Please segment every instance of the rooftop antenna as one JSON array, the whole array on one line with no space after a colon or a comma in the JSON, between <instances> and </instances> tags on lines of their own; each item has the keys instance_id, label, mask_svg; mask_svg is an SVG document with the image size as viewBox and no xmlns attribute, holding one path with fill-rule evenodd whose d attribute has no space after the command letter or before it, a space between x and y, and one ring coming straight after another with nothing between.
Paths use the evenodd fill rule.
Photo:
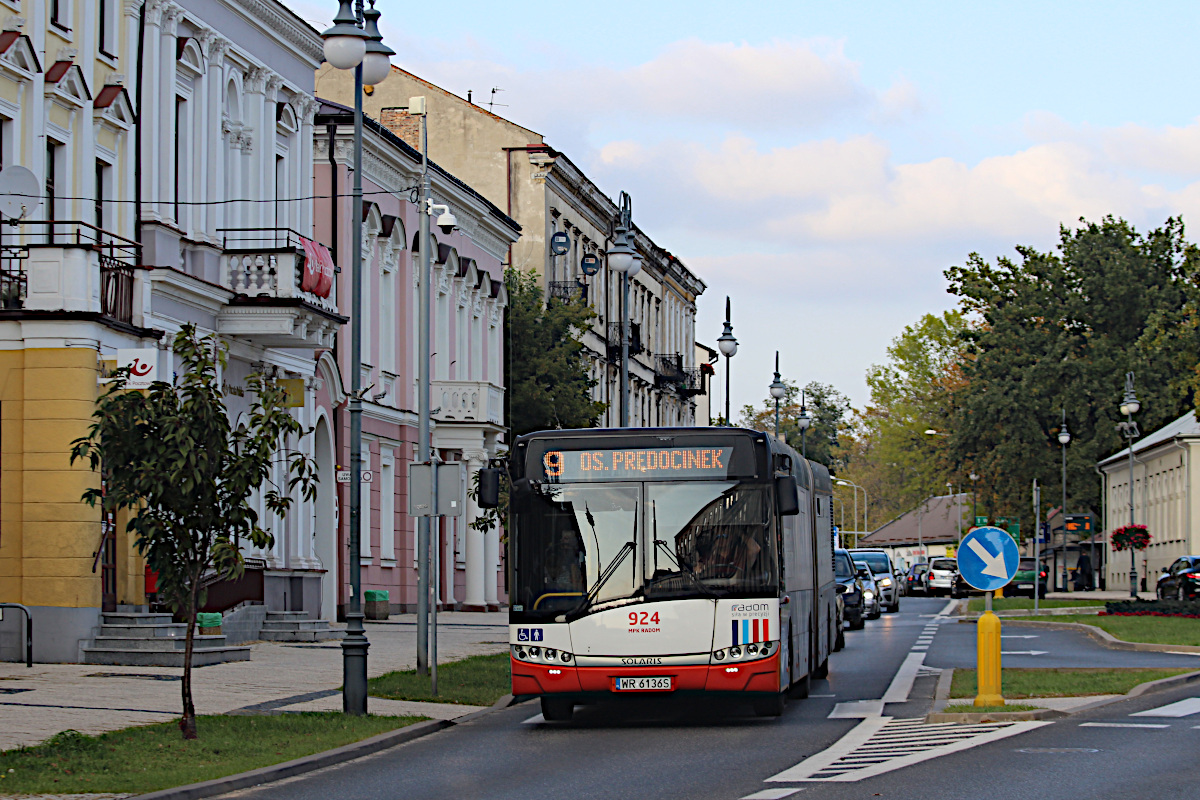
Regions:
<instances>
[{"instance_id":1,"label":"rooftop antenna","mask_svg":"<svg viewBox=\"0 0 1200 800\"><path fill-rule=\"evenodd\" d=\"M504 90L498 87L492 87L490 95L490 99L488 104L489 112L494 112L493 110L495 106L504 107L508 107L507 104L500 104L495 102L495 94Z\"/></svg>"}]
</instances>

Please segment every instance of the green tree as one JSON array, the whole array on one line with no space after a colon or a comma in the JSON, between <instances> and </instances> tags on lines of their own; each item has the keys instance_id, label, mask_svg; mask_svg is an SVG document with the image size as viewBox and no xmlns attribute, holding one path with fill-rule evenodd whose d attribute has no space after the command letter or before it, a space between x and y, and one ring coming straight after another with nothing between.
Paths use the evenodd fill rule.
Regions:
<instances>
[{"instance_id":1,"label":"green tree","mask_svg":"<svg viewBox=\"0 0 1200 800\"><path fill-rule=\"evenodd\" d=\"M187 622L180 726L185 740L198 738L191 680L196 614L204 599L200 580L211 570L227 580L240 576L244 567L241 549L244 541L258 548L269 547L273 541L248 499L260 487L266 508L280 516L287 514L296 486L309 499L315 496L316 480L313 461L286 446L306 432L284 406L287 391L258 372L250 375L245 389L228 392L249 395L248 414L232 426L217 368L226 364L226 346L211 336L200 336L190 324L176 334L173 349L181 364L175 383L156 381L145 393L125 390L128 371L120 371L99 400L88 435L72 442L71 461L82 459L105 475L105 490L89 489L82 498L91 505L99 503L107 510L129 509L132 515L127 527L150 568L157 572L159 592L172 609ZM280 455L287 461L287 488L271 485L270 469Z\"/></svg>"},{"instance_id":2,"label":"green tree","mask_svg":"<svg viewBox=\"0 0 1200 800\"><path fill-rule=\"evenodd\" d=\"M852 430L844 437L846 466L841 475L866 489L870 502L872 520L879 524L909 510L931 495L944 493L946 482L960 482L947 454L946 422L952 417L955 392L963 385L962 364L965 357L963 335L969 326L961 313L952 310L939 314L926 314L891 341L884 364L870 366L866 376L871 402L854 416ZM843 501L854 504L849 489ZM930 428L938 433L925 434Z\"/></svg>"},{"instance_id":3,"label":"green tree","mask_svg":"<svg viewBox=\"0 0 1200 800\"><path fill-rule=\"evenodd\" d=\"M1097 223L1082 222L1075 230L1062 228L1056 251L1043 253L1029 247L1017 247L1020 259L999 258L992 264L973 253L964 265L946 270L951 292L959 297L964 312L978 316L982 324L968 332L969 356L962 363L967 390L957 393L950 430L950 456L955 463L971 465L980 475L980 494L991 514L1028 514L1031 479L1040 478L1048 506L1060 504L1060 447L1056 438L1065 408L1067 426L1073 437L1067 449L1069 511L1097 510L1099 492L1093 464L1124 446L1115 429L1125 372L1136 371L1138 394L1144 409L1137 422L1148 432L1181 414L1190 405L1189 386L1197 360L1194 340L1174 326L1187 317L1187 280L1197 274L1196 249L1185 241L1183 223L1171 218L1161 227L1141 235L1126 221L1108 217Z\"/></svg>"},{"instance_id":4,"label":"green tree","mask_svg":"<svg viewBox=\"0 0 1200 800\"><path fill-rule=\"evenodd\" d=\"M833 386L813 381L805 386L803 393L795 383L785 380L786 394L780 402L780 433L786 442L797 451L802 451L801 430L798 423L802 401L812 421L804 436L804 447L808 458L835 470L842 465L842 440L848 428L848 416L851 410L849 400ZM741 426L773 434L775 430L775 400L768 397L760 409L747 405L742 408Z\"/></svg>"},{"instance_id":5,"label":"green tree","mask_svg":"<svg viewBox=\"0 0 1200 800\"><path fill-rule=\"evenodd\" d=\"M606 408L605 404L591 399L590 391L598 384L588 375L588 363L579 336L596 314L585 304L552 298L545 302L537 273L509 268L506 272L510 351L510 418L514 435L549 429L592 427Z\"/></svg>"}]
</instances>

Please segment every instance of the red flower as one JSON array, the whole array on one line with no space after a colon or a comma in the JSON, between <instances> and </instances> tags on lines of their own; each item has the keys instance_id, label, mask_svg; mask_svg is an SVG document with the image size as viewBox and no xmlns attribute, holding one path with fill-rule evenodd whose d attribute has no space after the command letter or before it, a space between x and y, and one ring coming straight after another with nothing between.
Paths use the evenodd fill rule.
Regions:
<instances>
[{"instance_id":1,"label":"red flower","mask_svg":"<svg viewBox=\"0 0 1200 800\"><path fill-rule=\"evenodd\" d=\"M1110 535L1110 542L1114 550L1119 551L1127 549L1142 550L1149 545L1151 538L1146 525L1125 525L1113 531Z\"/></svg>"}]
</instances>

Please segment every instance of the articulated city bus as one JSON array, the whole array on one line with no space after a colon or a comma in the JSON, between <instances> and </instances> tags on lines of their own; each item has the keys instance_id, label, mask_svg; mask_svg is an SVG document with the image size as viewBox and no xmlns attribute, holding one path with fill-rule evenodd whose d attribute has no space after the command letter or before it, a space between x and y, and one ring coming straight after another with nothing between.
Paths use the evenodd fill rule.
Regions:
<instances>
[{"instance_id":1,"label":"articulated city bus","mask_svg":"<svg viewBox=\"0 0 1200 800\"><path fill-rule=\"evenodd\" d=\"M830 476L823 466L803 460L793 449L760 432L729 427L547 431L518 437L510 455L510 644L514 696L539 696L546 720L569 720L576 703L643 693L726 693L749 698L760 716L782 714L784 695L807 696L810 679L824 677L837 634Z\"/></svg>"}]
</instances>

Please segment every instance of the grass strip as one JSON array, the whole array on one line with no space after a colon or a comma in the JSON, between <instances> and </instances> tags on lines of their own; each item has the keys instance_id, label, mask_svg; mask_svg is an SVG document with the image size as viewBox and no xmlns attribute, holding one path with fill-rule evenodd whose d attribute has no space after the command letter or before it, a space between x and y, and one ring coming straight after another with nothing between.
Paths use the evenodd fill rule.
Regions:
<instances>
[{"instance_id":1,"label":"grass strip","mask_svg":"<svg viewBox=\"0 0 1200 800\"><path fill-rule=\"evenodd\" d=\"M1006 668L1001 671L1002 691L1004 698L1021 699L1033 697L1069 697L1094 695L1125 694L1138 684L1193 671L1184 669L1057 668ZM971 698L977 695L976 670L955 668L950 693L951 698Z\"/></svg>"},{"instance_id":2,"label":"grass strip","mask_svg":"<svg viewBox=\"0 0 1200 800\"><path fill-rule=\"evenodd\" d=\"M501 654L472 656L462 660L438 665L438 695L432 695L430 677L419 677L414 670L394 671L368 680L369 695L386 699L435 702L483 706L490 706L511 691L510 655L506 652Z\"/></svg>"},{"instance_id":3,"label":"grass strip","mask_svg":"<svg viewBox=\"0 0 1200 800\"><path fill-rule=\"evenodd\" d=\"M982 706L978 707L970 704L959 704L957 705L950 705L942 709L941 713L989 713L1014 712L1040 710L1041 706L1036 706L1024 704L1007 704L1003 706Z\"/></svg>"},{"instance_id":4,"label":"grass strip","mask_svg":"<svg viewBox=\"0 0 1200 800\"><path fill-rule=\"evenodd\" d=\"M1093 599L1067 600L1055 599L1051 600L1039 600L1038 608L1071 608L1104 606L1106 601ZM993 600L993 611L1011 610L1034 609L1033 598L1017 597L1006 597ZM969 613L983 613L985 606L985 597L973 597L969 599L968 609Z\"/></svg>"},{"instance_id":5,"label":"grass strip","mask_svg":"<svg viewBox=\"0 0 1200 800\"><path fill-rule=\"evenodd\" d=\"M424 717L353 717L331 711L263 716L201 716L198 720L199 740L183 741L176 722L134 727L92 736L69 730L58 733L43 744L0 752L0 795L24 794L143 793L214 779L276 764L336 748L421 721Z\"/></svg>"},{"instance_id":6,"label":"grass strip","mask_svg":"<svg viewBox=\"0 0 1200 800\"><path fill-rule=\"evenodd\" d=\"M1050 618L1040 617L1011 617L1006 619L1026 619L1046 621L1082 623L1099 627L1118 639L1125 641L1159 644L1200 646L1200 620L1181 617L1062 615Z\"/></svg>"}]
</instances>

